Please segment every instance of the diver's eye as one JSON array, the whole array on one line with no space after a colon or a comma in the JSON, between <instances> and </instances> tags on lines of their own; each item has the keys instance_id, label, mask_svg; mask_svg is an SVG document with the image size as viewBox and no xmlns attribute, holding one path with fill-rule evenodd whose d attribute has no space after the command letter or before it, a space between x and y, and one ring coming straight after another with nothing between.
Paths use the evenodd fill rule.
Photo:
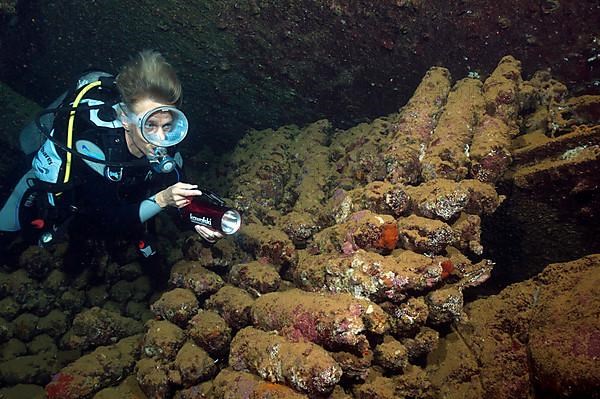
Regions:
<instances>
[{"instance_id":1,"label":"diver's eye","mask_svg":"<svg viewBox=\"0 0 600 399\"><path fill-rule=\"evenodd\" d=\"M157 126L153 122L147 121L144 125L144 129L147 131L152 131L156 130Z\"/></svg>"},{"instance_id":2,"label":"diver's eye","mask_svg":"<svg viewBox=\"0 0 600 399\"><path fill-rule=\"evenodd\" d=\"M163 125L163 130L165 133L169 133L172 129L172 124L170 123Z\"/></svg>"}]
</instances>

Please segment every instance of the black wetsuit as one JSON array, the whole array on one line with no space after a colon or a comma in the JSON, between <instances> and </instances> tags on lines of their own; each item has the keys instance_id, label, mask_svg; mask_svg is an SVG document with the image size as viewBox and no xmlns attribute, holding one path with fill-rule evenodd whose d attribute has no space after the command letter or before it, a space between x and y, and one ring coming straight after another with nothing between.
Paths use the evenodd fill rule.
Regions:
<instances>
[{"instance_id":1,"label":"black wetsuit","mask_svg":"<svg viewBox=\"0 0 600 399\"><path fill-rule=\"evenodd\" d=\"M177 182L180 171L178 170L168 174L159 174L151 171L149 167L141 168L124 168L122 179L116 183L97 173L82 161L78 159L74 167L74 176L79 182L66 194L70 197L67 204L61 204L75 207L78 221L88 225L93 229L102 233L113 232L120 233L139 229L142 225L139 214L140 203L160 191ZM130 161L137 160L132 155L124 160Z\"/></svg>"}]
</instances>

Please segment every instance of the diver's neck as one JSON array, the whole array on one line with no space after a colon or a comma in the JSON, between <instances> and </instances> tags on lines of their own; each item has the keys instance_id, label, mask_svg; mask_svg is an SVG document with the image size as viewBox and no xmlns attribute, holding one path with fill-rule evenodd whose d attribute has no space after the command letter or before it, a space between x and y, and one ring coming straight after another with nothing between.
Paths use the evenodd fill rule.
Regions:
<instances>
[{"instance_id":1,"label":"diver's neck","mask_svg":"<svg viewBox=\"0 0 600 399\"><path fill-rule=\"evenodd\" d=\"M142 158L145 154L136 144L131 136L131 132L129 130L125 130L125 138L128 151L135 157L138 158Z\"/></svg>"}]
</instances>

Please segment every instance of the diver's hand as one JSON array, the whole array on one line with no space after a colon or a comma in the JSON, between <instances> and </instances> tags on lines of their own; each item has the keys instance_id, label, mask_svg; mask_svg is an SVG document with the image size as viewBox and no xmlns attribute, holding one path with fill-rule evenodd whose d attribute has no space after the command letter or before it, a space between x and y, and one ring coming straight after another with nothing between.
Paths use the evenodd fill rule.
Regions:
<instances>
[{"instance_id":1,"label":"diver's hand","mask_svg":"<svg viewBox=\"0 0 600 399\"><path fill-rule=\"evenodd\" d=\"M203 225L195 225L195 229L198 234L205 240L210 243L214 243L219 239L223 238L225 236L220 232L218 231Z\"/></svg>"},{"instance_id":2,"label":"diver's hand","mask_svg":"<svg viewBox=\"0 0 600 399\"><path fill-rule=\"evenodd\" d=\"M155 202L162 208L169 206L181 208L189 204L191 201L190 197L202 195L202 192L196 188L199 186L186 183L179 182L161 191L155 195Z\"/></svg>"}]
</instances>

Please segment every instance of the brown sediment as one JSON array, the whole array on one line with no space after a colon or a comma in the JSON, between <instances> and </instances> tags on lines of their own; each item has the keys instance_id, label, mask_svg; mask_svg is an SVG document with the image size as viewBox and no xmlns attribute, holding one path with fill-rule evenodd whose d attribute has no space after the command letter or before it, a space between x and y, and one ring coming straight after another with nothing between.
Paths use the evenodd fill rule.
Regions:
<instances>
[{"instance_id":1,"label":"brown sediment","mask_svg":"<svg viewBox=\"0 0 600 399\"><path fill-rule=\"evenodd\" d=\"M212 393L216 398L234 398L239 396L260 399L300 399L308 397L284 385L266 381L258 376L247 372L235 371L228 368L222 370L213 382L214 387Z\"/></svg>"},{"instance_id":2,"label":"brown sediment","mask_svg":"<svg viewBox=\"0 0 600 399\"><path fill-rule=\"evenodd\" d=\"M257 299L252 307L252 319L254 325L265 330L277 330L293 339L310 341L331 349L346 349L354 352L363 353L368 350L369 346L365 333L370 332L377 334L382 334L388 330L387 316L379 306L367 300L355 298L348 294L328 294L310 293L295 288L284 292L266 294Z\"/></svg>"},{"instance_id":3,"label":"brown sediment","mask_svg":"<svg viewBox=\"0 0 600 399\"><path fill-rule=\"evenodd\" d=\"M190 320L186 332L187 336L212 355L219 355L225 353L231 340L231 329L224 319L215 312L205 310L201 310Z\"/></svg>"},{"instance_id":4,"label":"brown sediment","mask_svg":"<svg viewBox=\"0 0 600 399\"><path fill-rule=\"evenodd\" d=\"M378 215L366 210L362 210L349 216L347 221L325 229L315 235L313 242L308 249L312 253L343 253L347 255L351 254L360 248L363 249L381 253L388 253L395 249L398 241L398 230L394 218L389 215Z\"/></svg>"},{"instance_id":5,"label":"brown sediment","mask_svg":"<svg viewBox=\"0 0 600 399\"><path fill-rule=\"evenodd\" d=\"M211 395L215 395L213 388L214 384L213 383L214 380L209 380L193 386L177 391L173 397L175 399L195 399L202 398L202 399L211 397ZM226 394L224 397L228 397ZM218 378L218 376L214 379Z\"/></svg>"},{"instance_id":6,"label":"brown sediment","mask_svg":"<svg viewBox=\"0 0 600 399\"><path fill-rule=\"evenodd\" d=\"M552 265L537 279L539 291L537 299L539 303L534 306L529 331L528 347L535 386L547 395L591 397L597 394L600 381L597 370L600 365L600 326L598 322L597 311L600 307L600 281L598 269L600 262L600 256L595 255L562 265ZM565 275L565 269L571 272Z\"/></svg>"},{"instance_id":7,"label":"brown sediment","mask_svg":"<svg viewBox=\"0 0 600 399\"><path fill-rule=\"evenodd\" d=\"M415 184L420 180L421 168L421 157L431 140L431 136L436 126L450 90L450 73L446 68L433 67L426 74L409 101L401 111L398 122L393 127L390 140L390 147L383 150L386 167L386 179L394 183L408 183Z\"/></svg>"},{"instance_id":8,"label":"brown sediment","mask_svg":"<svg viewBox=\"0 0 600 399\"><path fill-rule=\"evenodd\" d=\"M449 93L447 102L432 135L421 164L421 176L425 182L437 178L444 178L458 181L463 179L468 175L470 164L469 153L474 131L477 121L477 117L484 108L484 100L482 94L482 84L478 79L466 78L457 82Z\"/></svg>"},{"instance_id":9,"label":"brown sediment","mask_svg":"<svg viewBox=\"0 0 600 399\"><path fill-rule=\"evenodd\" d=\"M240 288L226 285L208 299L205 304L205 309L214 311L220 315L228 324L233 330L237 330L250 324L250 311L253 305L254 299L248 292Z\"/></svg>"},{"instance_id":10,"label":"brown sediment","mask_svg":"<svg viewBox=\"0 0 600 399\"><path fill-rule=\"evenodd\" d=\"M321 347L310 342L293 342L276 334L263 331L250 327L238 331L232 342L229 357L229 364L234 370L253 372L272 382L285 383L299 391L311 394L330 392L339 380L342 374L342 370L332 357Z\"/></svg>"},{"instance_id":11,"label":"brown sediment","mask_svg":"<svg viewBox=\"0 0 600 399\"><path fill-rule=\"evenodd\" d=\"M229 272L229 279L231 283L252 293L256 293L258 295L277 290L281 282L281 278L277 267L263 262L255 261L249 263L234 265Z\"/></svg>"},{"instance_id":12,"label":"brown sediment","mask_svg":"<svg viewBox=\"0 0 600 399\"><path fill-rule=\"evenodd\" d=\"M441 268L440 263L443 259L434 259L416 254L410 257L405 253L399 256L385 256L359 249L350 255L338 254L330 254L308 257L301 261L294 271L294 280L298 286L306 290L320 292L344 292L349 293L356 297L367 298L375 302L390 301L398 303L403 301L410 295L428 289L441 280Z\"/></svg>"},{"instance_id":13,"label":"brown sediment","mask_svg":"<svg viewBox=\"0 0 600 399\"><path fill-rule=\"evenodd\" d=\"M519 98L519 88L522 83L520 62L511 56L506 56L501 59L498 65L489 78L483 84L483 94L485 102L485 109L480 111L477 117L477 125L474 132L472 144L470 148L471 166L471 176L482 181L496 183L506 171L512 161L511 152L511 139L519 135L519 113L520 109Z\"/></svg>"},{"instance_id":14,"label":"brown sediment","mask_svg":"<svg viewBox=\"0 0 600 399\"><path fill-rule=\"evenodd\" d=\"M100 391L94 395L93 399L112 399L116 398L139 399L144 399L145 395L141 390L135 376L131 375L124 379L118 386L106 388Z\"/></svg>"},{"instance_id":15,"label":"brown sediment","mask_svg":"<svg viewBox=\"0 0 600 399\"><path fill-rule=\"evenodd\" d=\"M196 296L201 297L217 292L224 284L222 278L215 273L205 268L197 261L187 261L183 260L176 263L172 268L170 273L169 284L175 287L186 288L192 291Z\"/></svg>"},{"instance_id":16,"label":"brown sediment","mask_svg":"<svg viewBox=\"0 0 600 399\"><path fill-rule=\"evenodd\" d=\"M591 255L575 261L549 265L538 277L509 286L498 295L476 301L466 306L467 319L455 325L452 333L441 339L439 347L429 356L427 370L439 396L451 398L468 397L476 398L489 397L505 399L517 397L534 398L533 389L546 397L594 397L600 384L596 370L599 365L598 350L598 323L593 315L598 310L598 281L600 262L600 255Z\"/></svg>"},{"instance_id":17,"label":"brown sediment","mask_svg":"<svg viewBox=\"0 0 600 399\"><path fill-rule=\"evenodd\" d=\"M354 398L361 399L377 398L386 399L393 399L401 397L409 397L417 399L423 399L432 398L431 387L426 374L421 368L414 366L410 366L403 374L390 377L386 377L377 371L372 371L364 384L357 385L353 387Z\"/></svg>"}]
</instances>

